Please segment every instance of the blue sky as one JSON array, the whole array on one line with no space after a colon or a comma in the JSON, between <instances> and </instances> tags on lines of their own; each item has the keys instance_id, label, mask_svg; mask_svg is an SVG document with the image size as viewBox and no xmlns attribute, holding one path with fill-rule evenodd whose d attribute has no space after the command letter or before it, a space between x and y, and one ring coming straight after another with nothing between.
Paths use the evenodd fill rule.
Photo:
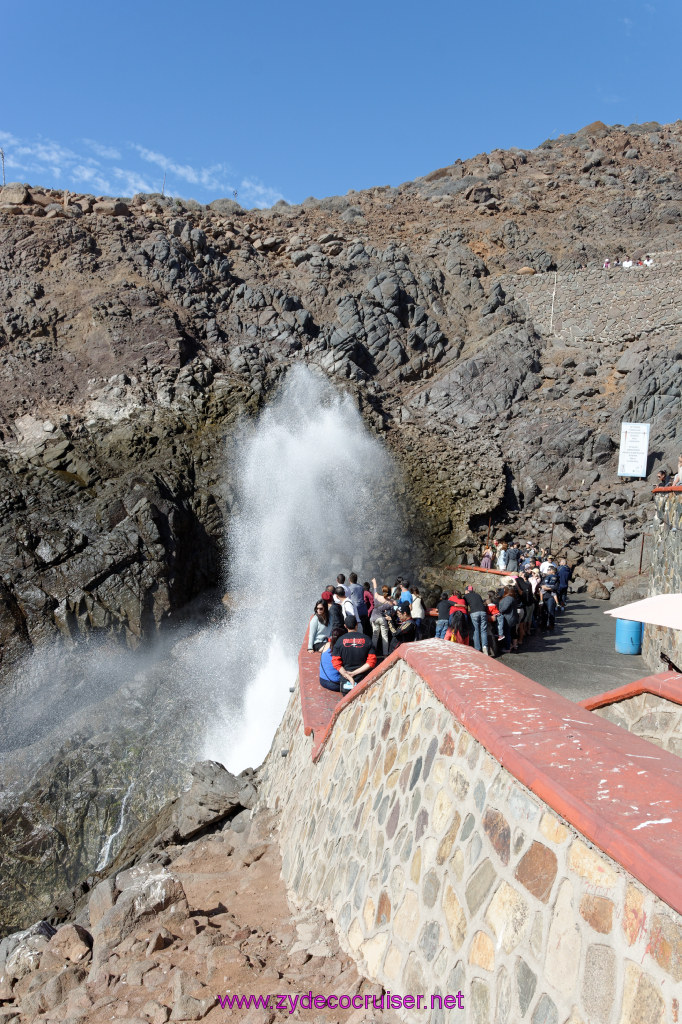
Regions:
<instances>
[{"instance_id":1,"label":"blue sky","mask_svg":"<svg viewBox=\"0 0 682 1024\"><path fill-rule=\"evenodd\" d=\"M316 4L303 0L244 4L199 0L194 3L138 1L37 2L6 5L3 12L3 95L0 107L0 145L5 149L6 179L113 196L160 190L165 172L167 193L206 202L235 192L244 207L270 205L282 197L292 202L412 179L456 160L498 147L532 147L549 137L574 131L591 122L673 121L680 117L682 5L678 0L558 0L474 3L353 0Z\"/></svg>"}]
</instances>

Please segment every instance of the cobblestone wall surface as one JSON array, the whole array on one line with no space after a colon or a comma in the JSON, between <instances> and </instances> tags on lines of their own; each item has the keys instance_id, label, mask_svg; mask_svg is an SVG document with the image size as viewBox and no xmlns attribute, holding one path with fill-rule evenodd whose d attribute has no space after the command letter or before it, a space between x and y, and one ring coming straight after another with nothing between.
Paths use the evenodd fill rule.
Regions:
<instances>
[{"instance_id":1,"label":"cobblestone wall surface","mask_svg":"<svg viewBox=\"0 0 682 1024\"><path fill-rule=\"evenodd\" d=\"M609 270L591 269L567 273L548 273L525 277L505 276L499 280L506 293L514 295L543 335L551 335L568 343L589 337L609 341L677 328L682 324L682 258L677 254L668 254L656 259L654 267Z\"/></svg>"},{"instance_id":2,"label":"cobblestone wall surface","mask_svg":"<svg viewBox=\"0 0 682 1024\"><path fill-rule=\"evenodd\" d=\"M682 756L682 706L655 694L644 693L594 710L594 713L678 756Z\"/></svg>"},{"instance_id":3,"label":"cobblestone wall surface","mask_svg":"<svg viewBox=\"0 0 682 1024\"><path fill-rule=\"evenodd\" d=\"M656 511L649 581L649 596L667 593L682 593L682 492L667 491L654 495ZM672 629L647 625L644 631L642 656L653 672L665 671L668 667L660 658L661 651L668 655L678 667L682 669L682 629Z\"/></svg>"},{"instance_id":4,"label":"cobblestone wall surface","mask_svg":"<svg viewBox=\"0 0 682 1024\"><path fill-rule=\"evenodd\" d=\"M294 901L318 906L334 920L342 945L361 965L367 975L395 993L432 996L463 994L464 1010L402 1011L405 1021L464 1024L672 1024L679 1019L682 984L682 921L679 915L598 850L506 771L436 698L416 672L399 661L341 713L316 764L311 759L312 741L303 735L299 694L295 692L263 770L260 801L281 811L282 871Z\"/></svg>"}]
</instances>

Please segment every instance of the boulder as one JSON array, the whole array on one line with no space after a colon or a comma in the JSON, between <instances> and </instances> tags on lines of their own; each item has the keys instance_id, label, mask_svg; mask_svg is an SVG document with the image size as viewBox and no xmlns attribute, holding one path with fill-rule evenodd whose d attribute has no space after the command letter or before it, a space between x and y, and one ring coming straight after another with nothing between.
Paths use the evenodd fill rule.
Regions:
<instances>
[{"instance_id":1,"label":"boulder","mask_svg":"<svg viewBox=\"0 0 682 1024\"><path fill-rule=\"evenodd\" d=\"M587 586L587 594L590 598L607 601L610 599L610 593L606 586L599 580L591 580Z\"/></svg>"},{"instance_id":2,"label":"boulder","mask_svg":"<svg viewBox=\"0 0 682 1024\"><path fill-rule=\"evenodd\" d=\"M188 915L188 905L180 879L161 868L147 865L120 895L112 908L106 911L92 930L93 944L93 973L107 960L110 952L140 925L153 920L158 925L177 924Z\"/></svg>"},{"instance_id":3,"label":"boulder","mask_svg":"<svg viewBox=\"0 0 682 1024\"><path fill-rule=\"evenodd\" d=\"M173 822L175 827L176 839L187 840L209 825L218 823L233 813L244 808L252 808L255 804L256 790L251 782L231 774L221 765L212 761L206 761L195 765L191 770L193 781L190 789L182 793L175 803L173 811Z\"/></svg>"},{"instance_id":4,"label":"boulder","mask_svg":"<svg viewBox=\"0 0 682 1024\"><path fill-rule=\"evenodd\" d=\"M622 519L609 518L601 521L595 528L593 532L593 538L595 545L607 551L620 552L624 550L625 546L625 538L624 525Z\"/></svg>"},{"instance_id":5,"label":"boulder","mask_svg":"<svg viewBox=\"0 0 682 1024\"><path fill-rule=\"evenodd\" d=\"M21 205L29 202L29 194L27 188L22 183L16 182L12 182L4 185L0 191L0 204Z\"/></svg>"},{"instance_id":6,"label":"boulder","mask_svg":"<svg viewBox=\"0 0 682 1024\"><path fill-rule=\"evenodd\" d=\"M51 938L46 948L46 952L50 952L64 961L69 961L73 963L79 963L89 956L92 946L92 937L86 929L76 924L67 924L57 930L56 934Z\"/></svg>"}]
</instances>

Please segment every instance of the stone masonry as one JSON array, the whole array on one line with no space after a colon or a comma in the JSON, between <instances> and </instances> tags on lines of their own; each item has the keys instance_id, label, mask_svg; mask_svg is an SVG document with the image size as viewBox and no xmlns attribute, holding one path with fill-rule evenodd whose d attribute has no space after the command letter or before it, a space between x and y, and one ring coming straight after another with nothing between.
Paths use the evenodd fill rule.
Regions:
<instances>
[{"instance_id":1,"label":"stone masonry","mask_svg":"<svg viewBox=\"0 0 682 1024\"><path fill-rule=\"evenodd\" d=\"M295 902L315 905L334 920L342 947L353 955L367 975L395 993L425 995L428 1010L432 998L463 993L464 1009L440 1010L403 1011L405 1021L499 1024L671 1024L679 1019L682 976L682 922L679 914L597 849L501 766L438 700L419 674L399 660L340 713L316 763L311 759L312 739L304 736L299 691L294 693L263 770L260 801L281 811L282 872Z\"/></svg>"},{"instance_id":2,"label":"stone masonry","mask_svg":"<svg viewBox=\"0 0 682 1024\"><path fill-rule=\"evenodd\" d=\"M654 494L656 510L649 582L649 596L660 594L682 592L682 491L663 490ZM661 651L668 655L678 667L682 669L682 629L672 629L647 625L644 632L643 645L643 657L653 672L666 670L667 666L660 658Z\"/></svg>"},{"instance_id":3,"label":"stone masonry","mask_svg":"<svg viewBox=\"0 0 682 1024\"><path fill-rule=\"evenodd\" d=\"M501 280L502 288L511 290L526 309L539 332L569 344L588 337L608 341L679 329L682 324L682 307L679 294L679 284L682 267L682 254L667 253L655 258L654 267L603 270L596 268L580 271L538 274L522 278L506 277Z\"/></svg>"},{"instance_id":4,"label":"stone masonry","mask_svg":"<svg viewBox=\"0 0 682 1024\"><path fill-rule=\"evenodd\" d=\"M657 694L643 693L624 700L596 709L594 713L682 758L682 706Z\"/></svg>"}]
</instances>

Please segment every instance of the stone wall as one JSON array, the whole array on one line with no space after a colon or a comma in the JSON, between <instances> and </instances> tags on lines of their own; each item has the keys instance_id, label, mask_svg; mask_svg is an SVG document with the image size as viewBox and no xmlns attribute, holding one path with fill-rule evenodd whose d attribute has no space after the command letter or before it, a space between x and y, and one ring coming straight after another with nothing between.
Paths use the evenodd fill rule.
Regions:
<instances>
[{"instance_id":1,"label":"stone wall","mask_svg":"<svg viewBox=\"0 0 682 1024\"><path fill-rule=\"evenodd\" d=\"M677 328L682 324L682 303L681 299L682 257L676 252L657 256L653 267L608 270L589 269L567 273L548 273L525 277L505 275L500 281L505 291L514 295L530 316L539 332L568 344L587 337L608 341Z\"/></svg>"},{"instance_id":2,"label":"stone wall","mask_svg":"<svg viewBox=\"0 0 682 1024\"><path fill-rule=\"evenodd\" d=\"M643 693L609 705L595 709L594 713L678 756L682 756L682 706L656 694Z\"/></svg>"},{"instance_id":3,"label":"stone wall","mask_svg":"<svg viewBox=\"0 0 682 1024\"><path fill-rule=\"evenodd\" d=\"M649 596L668 593L682 593L682 488L658 490L654 492L656 510L649 581ZM677 666L682 669L682 629L672 629L647 625L644 631L642 654L647 664L653 672L666 671L668 666L660 659L661 651L668 655Z\"/></svg>"},{"instance_id":4,"label":"stone wall","mask_svg":"<svg viewBox=\"0 0 682 1024\"><path fill-rule=\"evenodd\" d=\"M486 729L463 725L411 666L399 659L343 706L323 741L316 763L311 756L322 741L305 736L298 690L293 696L263 770L259 799L280 811L283 874L294 901L321 907L334 921L343 947L359 962L366 974L396 994L425 995L421 1013L402 1010L404 1020L472 1024L586 1024L671 1024L678 1020L682 973L682 923L680 915L620 865L593 846L584 835L511 774L473 735ZM465 1009L430 1009L432 997L456 996L461 991ZM475 663L476 654L462 647L445 660ZM443 645L431 640L416 646L440 658ZM564 701L572 715L588 714ZM567 744L574 734L568 717ZM494 716L485 712L478 723Z\"/></svg>"}]
</instances>

